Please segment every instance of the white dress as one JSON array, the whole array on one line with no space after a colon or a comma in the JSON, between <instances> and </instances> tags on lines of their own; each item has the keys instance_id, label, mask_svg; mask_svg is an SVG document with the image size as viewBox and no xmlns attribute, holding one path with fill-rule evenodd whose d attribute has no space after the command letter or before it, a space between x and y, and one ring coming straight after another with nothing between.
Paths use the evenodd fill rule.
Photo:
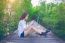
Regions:
<instances>
[{"instance_id":1,"label":"white dress","mask_svg":"<svg viewBox=\"0 0 65 43\"><path fill-rule=\"evenodd\" d=\"M20 20L18 26L18 34L19 38L22 32L23 33L26 28L26 21L24 20Z\"/></svg>"}]
</instances>

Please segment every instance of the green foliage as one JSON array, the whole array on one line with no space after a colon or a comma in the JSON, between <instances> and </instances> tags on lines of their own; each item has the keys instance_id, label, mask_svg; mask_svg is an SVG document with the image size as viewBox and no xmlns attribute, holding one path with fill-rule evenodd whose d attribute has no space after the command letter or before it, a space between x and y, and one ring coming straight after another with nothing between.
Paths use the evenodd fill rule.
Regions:
<instances>
[{"instance_id":1,"label":"green foliage","mask_svg":"<svg viewBox=\"0 0 65 43\"><path fill-rule=\"evenodd\" d=\"M0 22L0 40L3 38L4 34L4 32L2 22Z\"/></svg>"},{"instance_id":2,"label":"green foliage","mask_svg":"<svg viewBox=\"0 0 65 43\"><path fill-rule=\"evenodd\" d=\"M65 36L64 38L65 34L65 17L64 19L65 15L65 4L61 3L58 7L58 15L59 13L58 17L59 15L59 20L55 27L56 28L52 30L57 30L53 32L55 33L59 36L65 40Z\"/></svg>"},{"instance_id":3,"label":"green foliage","mask_svg":"<svg viewBox=\"0 0 65 43\"><path fill-rule=\"evenodd\" d=\"M5 7L6 3L4 2L7 0L3 1L5 0L0 0L0 41L2 39L5 33L4 27L3 20L4 13L3 10ZM5 5L4 6L4 4L5 4Z\"/></svg>"},{"instance_id":4,"label":"green foliage","mask_svg":"<svg viewBox=\"0 0 65 43\"><path fill-rule=\"evenodd\" d=\"M43 3L40 5L42 6L35 8L40 10L37 10L37 13L35 10L37 17L35 17L40 20L37 22L41 22L39 23L41 24L47 28L51 28L52 32L53 32L58 36L64 39L65 39L64 35L65 37L65 17L64 19L65 15L65 4L63 3L62 3L58 5L59 4L55 4L51 3L53 4L48 4ZM39 17L40 18L38 18L38 17Z\"/></svg>"}]
</instances>

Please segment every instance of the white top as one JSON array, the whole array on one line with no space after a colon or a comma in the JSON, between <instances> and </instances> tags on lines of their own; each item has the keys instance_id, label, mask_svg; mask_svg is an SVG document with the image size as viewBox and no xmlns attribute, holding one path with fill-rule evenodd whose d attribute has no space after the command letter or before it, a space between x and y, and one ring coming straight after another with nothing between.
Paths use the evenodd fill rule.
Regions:
<instances>
[{"instance_id":1,"label":"white top","mask_svg":"<svg viewBox=\"0 0 65 43\"><path fill-rule=\"evenodd\" d=\"M18 35L20 38L21 33L25 30L23 29L26 29L26 21L24 20L20 20L18 26Z\"/></svg>"}]
</instances>

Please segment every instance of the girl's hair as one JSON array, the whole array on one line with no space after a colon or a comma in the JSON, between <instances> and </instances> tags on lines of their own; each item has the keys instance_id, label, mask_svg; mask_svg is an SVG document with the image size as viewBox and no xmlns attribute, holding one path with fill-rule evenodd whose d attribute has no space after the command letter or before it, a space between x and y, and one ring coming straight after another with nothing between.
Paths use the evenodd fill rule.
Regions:
<instances>
[{"instance_id":1,"label":"girl's hair","mask_svg":"<svg viewBox=\"0 0 65 43\"><path fill-rule=\"evenodd\" d=\"M24 12L22 16L21 15L20 20L22 20L29 14L26 12Z\"/></svg>"}]
</instances>

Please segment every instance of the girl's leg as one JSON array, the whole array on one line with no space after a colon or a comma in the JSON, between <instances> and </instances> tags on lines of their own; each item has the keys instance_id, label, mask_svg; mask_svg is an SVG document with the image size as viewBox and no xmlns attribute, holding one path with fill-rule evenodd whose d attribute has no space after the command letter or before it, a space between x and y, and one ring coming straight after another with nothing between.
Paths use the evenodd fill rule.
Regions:
<instances>
[{"instance_id":1,"label":"girl's leg","mask_svg":"<svg viewBox=\"0 0 65 43\"><path fill-rule=\"evenodd\" d=\"M34 25L34 21L31 22L27 25L30 26L31 26L33 30L37 33L41 34L41 33L46 31L44 30L40 27L42 29L39 29L39 27Z\"/></svg>"},{"instance_id":2,"label":"girl's leg","mask_svg":"<svg viewBox=\"0 0 65 43\"><path fill-rule=\"evenodd\" d=\"M24 36L28 36L30 33L34 32L40 34L43 32L46 32L42 30L44 29L39 29L35 27L31 27L27 29L24 31Z\"/></svg>"},{"instance_id":3,"label":"girl's leg","mask_svg":"<svg viewBox=\"0 0 65 43\"><path fill-rule=\"evenodd\" d=\"M27 28L28 29L24 30L24 35L26 36L30 34L31 32L35 32L35 30L31 28L33 27L31 26L33 23L34 22L30 22L27 24Z\"/></svg>"},{"instance_id":4,"label":"girl's leg","mask_svg":"<svg viewBox=\"0 0 65 43\"><path fill-rule=\"evenodd\" d=\"M32 23L28 24L27 28L28 27L24 32L25 37L26 36L30 34L31 32L35 32L41 34L43 32L44 32L46 31L42 29L38 29L36 26L35 28L32 24L34 23L30 22Z\"/></svg>"},{"instance_id":5,"label":"girl's leg","mask_svg":"<svg viewBox=\"0 0 65 43\"><path fill-rule=\"evenodd\" d=\"M46 32L42 29L39 29L35 27L32 27L33 30L37 33L41 34L42 32Z\"/></svg>"},{"instance_id":6,"label":"girl's leg","mask_svg":"<svg viewBox=\"0 0 65 43\"><path fill-rule=\"evenodd\" d=\"M26 28L28 29L24 30L24 36L27 36L31 33L36 31L34 30L30 27L31 28Z\"/></svg>"}]
</instances>

